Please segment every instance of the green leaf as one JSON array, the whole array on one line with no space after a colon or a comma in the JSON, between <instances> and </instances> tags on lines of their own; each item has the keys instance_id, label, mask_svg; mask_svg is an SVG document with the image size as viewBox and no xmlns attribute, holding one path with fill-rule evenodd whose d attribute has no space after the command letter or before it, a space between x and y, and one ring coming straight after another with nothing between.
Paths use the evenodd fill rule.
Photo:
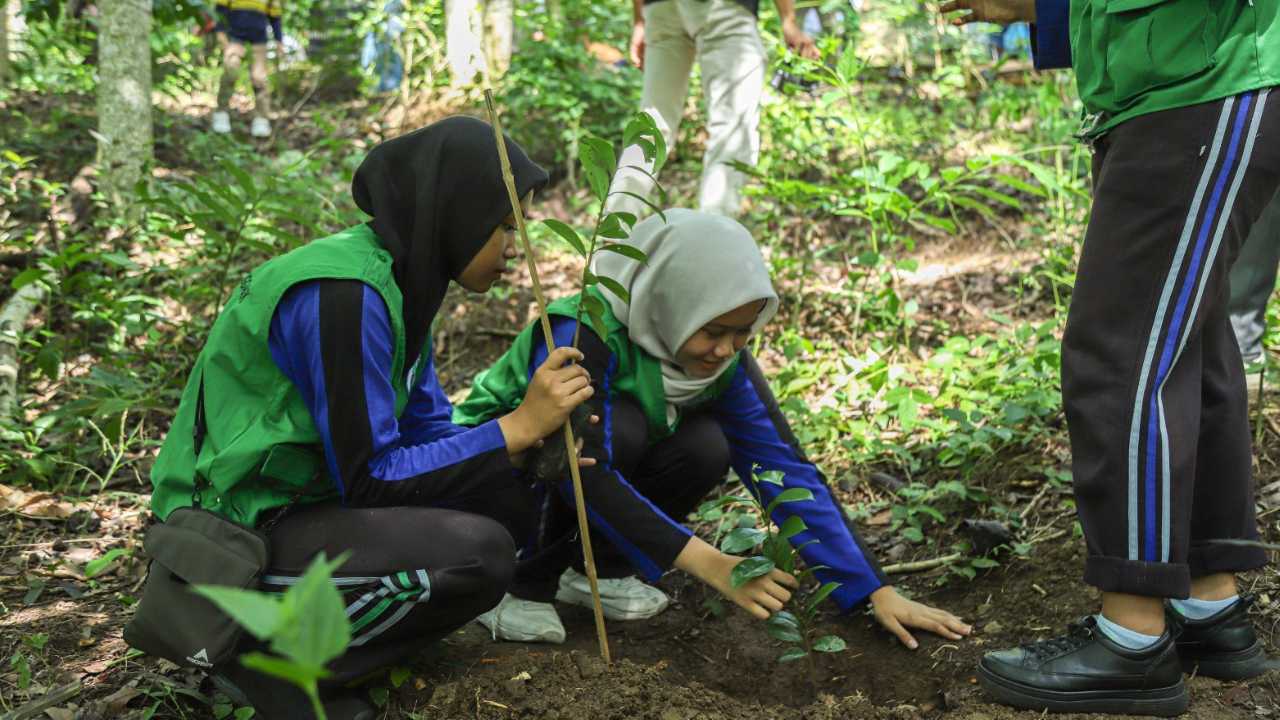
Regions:
<instances>
[{"instance_id":1,"label":"green leaf","mask_svg":"<svg viewBox=\"0 0 1280 720\"><path fill-rule=\"evenodd\" d=\"M744 559L735 566L731 572L731 585L737 589L753 579L768 574L776 567L773 561L761 556L755 556Z\"/></svg>"},{"instance_id":2,"label":"green leaf","mask_svg":"<svg viewBox=\"0 0 1280 720\"><path fill-rule=\"evenodd\" d=\"M781 487L784 483L785 474L781 471L775 470L756 472L756 477L758 481L767 483Z\"/></svg>"},{"instance_id":3,"label":"green leaf","mask_svg":"<svg viewBox=\"0 0 1280 720\"><path fill-rule=\"evenodd\" d=\"M812 491L806 488L789 488L780 493L770 502L766 508L766 514L771 516L773 512L779 505L784 504L798 502L809 501L814 499Z\"/></svg>"},{"instance_id":4,"label":"green leaf","mask_svg":"<svg viewBox=\"0 0 1280 720\"><path fill-rule=\"evenodd\" d=\"M999 562L989 558L975 558L971 561L971 565L976 568L983 569L987 569L997 567L999 566Z\"/></svg>"},{"instance_id":5,"label":"green leaf","mask_svg":"<svg viewBox=\"0 0 1280 720\"><path fill-rule=\"evenodd\" d=\"M803 641L798 622L792 613L785 611L780 611L773 614L766 623L766 632L772 638L783 642L798 643Z\"/></svg>"},{"instance_id":6,"label":"green leaf","mask_svg":"<svg viewBox=\"0 0 1280 720\"><path fill-rule=\"evenodd\" d=\"M663 210L647 198L631 191L620 190L607 193L607 196L620 194L628 196L638 200L643 204L652 210L666 222L667 219ZM605 199L601 198L602 202Z\"/></svg>"},{"instance_id":7,"label":"green leaf","mask_svg":"<svg viewBox=\"0 0 1280 720\"><path fill-rule=\"evenodd\" d=\"M255 716L256 710L251 707L242 707L235 710L234 715L235 720L249 720Z\"/></svg>"},{"instance_id":8,"label":"green leaf","mask_svg":"<svg viewBox=\"0 0 1280 720\"><path fill-rule=\"evenodd\" d=\"M764 541L767 536L766 531L756 528L737 528L726 535L720 546L721 551L730 554L737 554L754 548Z\"/></svg>"},{"instance_id":9,"label":"green leaf","mask_svg":"<svg viewBox=\"0 0 1280 720\"><path fill-rule=\"evenodd\" d=\"M629 230L623 226L621 221L617 215L611 213L604 218L599 225L597 231L598 235L605 238L620 240L626 240L629 236Z\"/></svg>"},{"instance_id":10,"label":"green leaf","mask_svg":"<svg viewBox=\"0 0 1280 720\"><path fill-rule=\"evenodd\" d=\"M617 281L612 278L604 276L596 276L597 281L604 286L615 295L625 302L630 304L630 295L626 288Z\"/></svg>"},{"instance_id":11,"label":"green leaf","mask_svg":"<svg viewBox=\"0 0 1280 720\"><path fill-rule=\"evenodd\" d=\"M565 223L558 220L548 218L543 220L542 223L558 234L581 256L585 258L587 255L587 250L582 240L576 231L570 226Z\"/></svg>"},{"instance_id":12,"label":"green leaf","mask_svg":"<svg viewBox=\"0 0 1280 720\"><path fill-rule=\"evenodd\" d=\"M384 708L388 703L390 694L388 689L383 687L376 687L369 689L369 697L378 708Z\"/></svg>"},{"instance_id":13,"label":"green leaf","mask_svg":"<svg viewBox=\"0 0 1280 720\"><path fill-rule=\"evenodd\" d=\"M902 529L902 534L904 538L913 543L917 543L922 542L924 538L921 529L914 527L907 527Z\"/></svg>"},{"instance_id":14,"label":"green leaf","mask_svg":"<svg viewBox=\"0 0 1280 720\"><path fill-rule=\"evenodd\" d=\"M25 270L18 274L11 282L11 287L16 291L41 279L48 274L47 270L33 267Z\"/></svg>"},{"instance_id":15,"label":"green leaf","mask_svg":"<svg viewBox=\"0 0 1280 720\"><path fill-rule=\"evenodd\" d=\"M598 170L608 177L612 176L616 170L617 164L616 154L611 143L598 137L589 135L580 140L579 155L585 170Z\"/></svg>"},{"instance_id":16,"label":"green leaf","mask_svg":"<svg viewBox=\"0 0 1280 720\"><path fill-rule=\"evenodd\" d=\"M233 710L233 706L225 703L214 704L212 708L212 713L215 719L216 720L222 720L232 714Z\"/></svg>"},{"instance_id":17,"label":"green leaf","mask_svg":"<svg viewBox=\"0 0 1280 720\"><path fill-rule=\"evenodd\" d=\"M797 514L786 519L781 526L779 532L779 537L784 540L789 540L796 535L806 530L807 526L802 518Z\"/></svg>"},{"instance_id":18,"label":"green leaf","mask_svg":"<svg viewBox=\"0 0 1280 720\"><path fill-rule=\"evenodd\" d=\"M847 644L841 637L834 635L828 635L820 638L814 642L813 647L815 651L826 653L832 653L841 652L847 649Z\"/></svg>"},{"instance_id":19,"label":"green leaf","mask_svg":"<svg viewBox=\"0 0 1280 720\"><path fill-rule=\"evenodd\" d=\"M389 679L393 687L398 689L408 680L411 675L411 670L403 666L397 666L390 671L389 675Z\"/></svg>"},{"instance_id":20,"label":"green leaf","mask_svg":"<svg viewBox=\"0 0 1280 720\"><path fill-rule=\"evenodd\" d=\"M327 677L330 673L322 667L292 661L262 653L254 652L241 656L241 664L248 668L285 680L305 689L309 687L313 687L317 680Z\"/></svg>"},{"instance_id":21,"label":"green leaf","mask_svg":"<svg viewBox=\"0 0 1280 720\"><path fill-rule=\"evenodd\" d=\"M807 656L808 654L802 647L793 647L782 654L778 659L778 663L788 663L798 660Z\"/></svg>"},{"instance_id":22,"label":"green leaf","mask_svg":"<svg viewBox=\"0 0 1280 720\"><path fill-rule=\"evenodd\" d=\"M647 256L644 252L633 246L623 243L608 243L600 246L598 250L612 252L622 255L638 262L643 263L647 261Z\"/></svg>"},{"instance_id":23,"label":"green leaf","mask_svg":"<svg viewBox=\"0 0 1280 720\"><path fill-rule=\"evenodd\" d=\"M806 606L806 612L812 613L822 601L826 599L829 595L841 586L841 583L835 582L828 582L821 586L809 599Z\"/></svg>"},{"instance_id":24,"label":"green leaf","mask_svg":"<svg viewBox=\"0 0 1280 720\"><path fill-rule=\"evenodd\" d=\"M112 562L118 558L129 554L128 550L120 548L116 548L109 551L100 557L88 562L85 566L84 571L85 578L92 578L98 575L109 566Z\"/></svg>"},{"instance_id":25,"label":"green leaf","mask_svg":"<svg viewBox=\"0 0 1280 720\"><path fill-rule=\"evenodd\" d=\"M205 597L230 616L256 638L265 640L274 634L282 621L281 604L274 596L264 593L237 588L203 585L192 586L193 592Z\"/></svg>"},{"instance_id":26,"label":"green leaf","mask_svg":"<svg viewBox=\"0 0 1280 720\"><path fill-rule=\"evenodd\" d=\"M283 623L271 639L271 650L290 659L320 667L343 652L351 640L351 630L341 594L331 581L332 572L346 560L347 553L330 563L322 553L311 564L298 583L289 589L281 601L291 622Z\"/></svg>"}]
</instances>

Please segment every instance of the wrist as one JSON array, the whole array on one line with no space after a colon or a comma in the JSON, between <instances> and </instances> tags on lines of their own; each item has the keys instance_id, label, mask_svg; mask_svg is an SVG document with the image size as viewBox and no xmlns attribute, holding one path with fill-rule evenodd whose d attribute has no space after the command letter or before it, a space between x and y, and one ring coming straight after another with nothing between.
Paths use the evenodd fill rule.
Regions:
<instances>
[{"instance_id":1,"label":"wrist","mask_svg":"<svg viewBox=\"0 0 1280 720\"><path fill-rule=\"evenodd\" d=\"M499 418L497 422L503 434L509 455L515 456L529 449L537 440L529 430L521 411L522 406Z\"/></svg>"},{"instance_id":2,"label":"wrist","mask_svg":"<svg viewBox=\"0 0 1280 720\"><path fill-rule=\"evenodd\" d=\"M868 598L873 606L879 602L893 596L897 595L896 589L891 585L883 585L871 593Z\"/></svg>"}]
</instances>

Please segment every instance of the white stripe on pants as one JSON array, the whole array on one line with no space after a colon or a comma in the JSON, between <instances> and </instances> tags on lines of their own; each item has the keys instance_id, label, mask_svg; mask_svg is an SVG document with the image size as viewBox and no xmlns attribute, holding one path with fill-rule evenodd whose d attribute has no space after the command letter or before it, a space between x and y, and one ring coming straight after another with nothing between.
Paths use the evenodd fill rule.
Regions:
<instances>
[{"instance_id":1,"label":"white stripe on pants","mask_svg":"<svg viewBox=\"0 0 1280 720\"><path fill-rule=\"evenodd\" d=\"M686 98L693 61L699 62L708 110L708 138L699 192L699 208L733 217L740 211L743 174L727 164L734 161L755 165L759 150L759 110L767 61L754 14L733 0L663 0L644 6L646 40L642 110L653 116L669 147L673 148ZM654 200L652 182L644 174L624 167L633 164L652 171L652 163L646 163L638 145L625 149L611 190L632 192ZM637 198L614 194L609 203L610 210L644 215L645 207Z\"/></svg>"}]
</instances>

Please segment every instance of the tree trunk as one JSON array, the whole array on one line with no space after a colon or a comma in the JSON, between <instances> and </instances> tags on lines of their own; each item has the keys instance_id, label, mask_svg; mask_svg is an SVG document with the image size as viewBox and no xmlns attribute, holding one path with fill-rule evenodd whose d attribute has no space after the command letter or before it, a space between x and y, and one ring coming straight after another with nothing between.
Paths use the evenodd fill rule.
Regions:
<instances>
[{"instance_id":1,"label":"tree trunk","mask_svg":"<svg viewBox=\"0 0 1280 720\"><path fill-rule=\"evenodd\" d=\"M490 72L493 78L501 77L509 68L513 52L514 38L514 0L485 0L485 51L488 59Z\"/></svg>"},{"instance_id":2,"label":"tree trunk","mask_svg":"<svg viewBox=\"0 0 1280 720\"><path fill-rule=\"evenodd\" d=\"M9 31L8 27L9 23L9 4L8 0L0 0L0 87L7 85L10 73L9 62L9 44L8 39Z\"/></svg>"},{"instance_id":3,"label":"tree trunk","mask_svg":"<svg viewBox=\"0 0 1280 720\"><path fill-rule=\"evenodd\" d=\"M112 203L131 205L135 186L153 156L150 35L151 25L151 0L113 0L100 4L99 32L98 137L98 165L103 189Z\"/></svg>"},{"instance_id":4,"label":"tree trunk","mask_svg":"<svg viewBox=\"0 0 1280 720\"><path fill-rule=\"evenodd\" d=\"M446 22L446 57L450 71L452 84L456 87L470 85L483 70L485 61L482 46L480 0L445 0Z\"/></svg>"}]
</instances>

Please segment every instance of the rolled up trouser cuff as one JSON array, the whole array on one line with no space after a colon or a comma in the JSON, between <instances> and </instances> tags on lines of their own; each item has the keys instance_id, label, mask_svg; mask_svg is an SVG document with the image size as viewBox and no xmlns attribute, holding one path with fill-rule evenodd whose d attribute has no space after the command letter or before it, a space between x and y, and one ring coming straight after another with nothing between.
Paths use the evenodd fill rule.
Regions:
<instances>
[{"instance_id":1,"label":"rolled up trouser cuff","mask_svg":"<svg viewBox=\"0 0 1280 720\"><path fill-rule=\"evenodd\" d=\"M1199 541L1193 541L1189 551L1188 563L1192 577L1200 577L1217 573L1238 573L1256 569L1267 565L1268 557L1266 552L1262 547Z\"/></svg>"},{"instance_id":2,"label":"rolled up trouser cuff","mask_svg":"<svg viewBox=\"0 0 1280 720\"><path fill-rule=\"evenodd\" d=\"M1084 581L1104 592L1120 593L1161 598L1185 598L1189 596L1191 577L1190 565L1183 563L1169 563L1136 561L1108 556L1090 556L1086 561Z\"/></svg>"}]
</instances>

